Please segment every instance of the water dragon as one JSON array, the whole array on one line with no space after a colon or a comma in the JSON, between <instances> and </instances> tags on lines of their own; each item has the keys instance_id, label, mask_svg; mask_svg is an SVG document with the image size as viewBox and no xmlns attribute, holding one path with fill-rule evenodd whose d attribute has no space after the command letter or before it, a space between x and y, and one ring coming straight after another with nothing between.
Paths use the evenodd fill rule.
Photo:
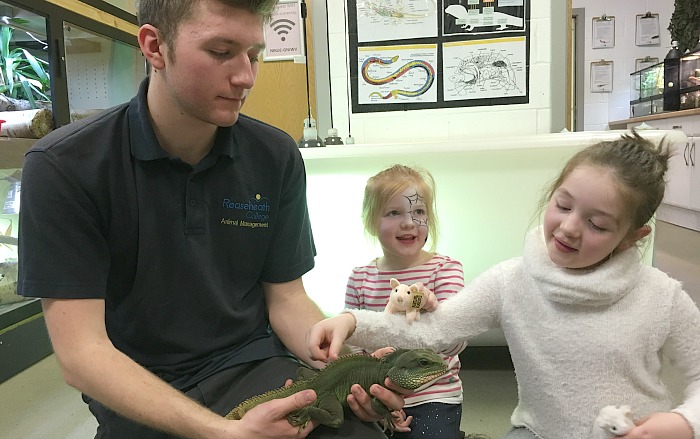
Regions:
<instances>
[{"instance_id":1,"label":"water dragon","mask_svg":"<svg viewBox=\"0 0 700 439\"><path fill-rule=\"evenodd\" d=\"M262 403L275 399L284 398L302 390L311 389L317 393L317 400L311 405L288 413L287 418L290 423L303 429L311 419L331 427L338 428L344 421L343 407L347 405L346 399L353 384L360 384L369 394L369 388L374 384L384 385L385 378L389 378L397 385L406 389L413 390L443 375L447 370L446 364L440 356L430 350L422 349L409 350L405 349L398 349L380 359L364 354L353 354L342 356L319 371L314 371L307 368L300 368L298 380L290 386L278 388L245 400L231 411L225 418L237 420L242 418L245 413ZM391 410L380 401L373 398L372 405L375 411L384 417L389 428L393 427Z\"/></svg>"}]
</instances>

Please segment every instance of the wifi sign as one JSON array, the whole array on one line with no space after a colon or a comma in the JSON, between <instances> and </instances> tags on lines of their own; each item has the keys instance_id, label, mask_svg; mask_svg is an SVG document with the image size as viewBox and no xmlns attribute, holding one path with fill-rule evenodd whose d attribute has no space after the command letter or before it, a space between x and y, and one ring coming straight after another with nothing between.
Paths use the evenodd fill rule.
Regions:
<instances>
[{"instance_id":1,"label":"wifi sign","mask_svg":"<svg viewBox=\"0 0 700 439\"><path fill-rule=\"evenodd\" d=\"M296 24L295 22L289 19L279 19L272 22L270 26L280 37L282 41L286 41L286 36L289 32Z\"/></svg>"}]
</instances>

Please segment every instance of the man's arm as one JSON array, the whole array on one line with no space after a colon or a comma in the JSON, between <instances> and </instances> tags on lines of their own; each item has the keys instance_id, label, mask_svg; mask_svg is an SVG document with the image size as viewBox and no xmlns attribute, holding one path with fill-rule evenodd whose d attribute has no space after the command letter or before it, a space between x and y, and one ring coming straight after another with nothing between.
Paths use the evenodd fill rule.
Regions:
<instances>
[{"instance_id":1,"label":"man's arm","mask_svg":"<svg viewBox=\"0 0 700 439\"><path fill-rule=\"evenodd\" d=\"M263 283L263 287L271 326L273 330L287 348L299 359L315 368L322 368L326 363L313 360L309 357L305 336L308 330L316 323L324 319L324 315L316 304L307 296L301 277L292 281L283 283Z\"/></svg>"},{"instance_id":2,"label":"man's arm","mask_svg":"<svg viewBox=\"0 0 700 439\"><path fill-rule=\"evenodd\" d=\"M289 350L300 359L313 367L320 368L325 367L325 362L311 359L307 345L307 334L312 326L325 318L319 308L307 295L301 278L285 283L263 283L270 322L272 329ZM352 389L352 394L347 398L351 408L361 420L370 422L384 419L371 408L371 400L361 387L356 385ZM376 397L392 410L397 410L403 407L404 401L402 396L382 386L374 385L370 388L372 395ZM395 389L399 389L388 380L384 385Z\"/></svg>"},{"instance_id":3,"label":"man's arm","mask_svg":"<svg viewBox=\"0 0 700 439\"><path fill-rule=\"evenodd\" d=\"M242 421L230 421L212 412L189 398L136 363L113 346L106 333L104 317L105 309L103 299L42 299L44 315L55 353L66 382L72 386L126 417L160 430L191 438L300 437L298 428L290 426L285 417L285 413L313 402L314 394L300 394L283 402L273 401L275 405L262 404L257 413L254 409Z\"/></svg>"}]
</instances>

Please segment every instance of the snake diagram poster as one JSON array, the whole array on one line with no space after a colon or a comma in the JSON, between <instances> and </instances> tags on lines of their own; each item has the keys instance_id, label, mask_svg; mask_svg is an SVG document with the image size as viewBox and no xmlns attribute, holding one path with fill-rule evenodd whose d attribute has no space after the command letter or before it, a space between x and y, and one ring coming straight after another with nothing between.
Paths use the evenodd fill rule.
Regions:
<instances>
[{"instance_id":1,"label":"snake diagram poster","mask_svg":"<svg viewBox=\"0 0 700 439\"><path fill-rule=\"evenodd\" d=\"M361 79L358 83L358 98L360 104L371 104L382 101L391 105L400 104L409 99L414 102L437 102L437 87L433 87L435 80L435 72L434 67L437 62L437 46L433 44L416 44L418 45L374 46L362 47L358 49L359 57L362 61L360 69ZM387 76L387 65L392 72ZM397 87L400 82L401 88Z\"/></svg>"},{"instance_id":2,"label":"snake diagram poster","mask_svg":"<svg viewBox=\"0 0 700 439\"><path fill-rule=\"evenodd\" d=\"M436 108L518 104L528 103L530 0L347 0L347 15L350 43L350 79L353 113Z\"/></svg>"}]
</instances>

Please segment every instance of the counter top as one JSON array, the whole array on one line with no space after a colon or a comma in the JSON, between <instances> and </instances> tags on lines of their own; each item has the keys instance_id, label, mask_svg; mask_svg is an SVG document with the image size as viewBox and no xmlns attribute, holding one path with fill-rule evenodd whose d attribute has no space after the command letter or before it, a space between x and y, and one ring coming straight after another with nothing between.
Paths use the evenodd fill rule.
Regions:
<instances>
[{"instance_id":1,"label":"counter top","mask_svg":"<svg viewBox=\"0 0 700 439\"><path fill-rule=\"evenodd\" d=\"M627 125L631 123L640 123L648 121L667 119L671 118L689 116L700 115L700 107L695 109L692 109L660 113L644 116L635 117L628 119L616 121L612 121L608 124L611 130L626 129Z\"/></svg>"},{"instance_id":2,"label":"counter top","mask_svg":"<svg viewBox=\"0 0 700 439\"><path fill-rule=\"evenodd\" d=\"M584 146L602 141L615 140L622 134L629 131L623 130L553 133L510 137L479 139L468 139L457 141L447 141L412 143L335 145L326 147L300 148L304 160L333 159L363 157L406 156L424 154L457 153L498 150L535 149L557 147ZM687 142L686 136L681 131L651 130L639 131L643 137L657 142L663 137L667 135L672 142Z\"/></svg>"}]
</instances>

